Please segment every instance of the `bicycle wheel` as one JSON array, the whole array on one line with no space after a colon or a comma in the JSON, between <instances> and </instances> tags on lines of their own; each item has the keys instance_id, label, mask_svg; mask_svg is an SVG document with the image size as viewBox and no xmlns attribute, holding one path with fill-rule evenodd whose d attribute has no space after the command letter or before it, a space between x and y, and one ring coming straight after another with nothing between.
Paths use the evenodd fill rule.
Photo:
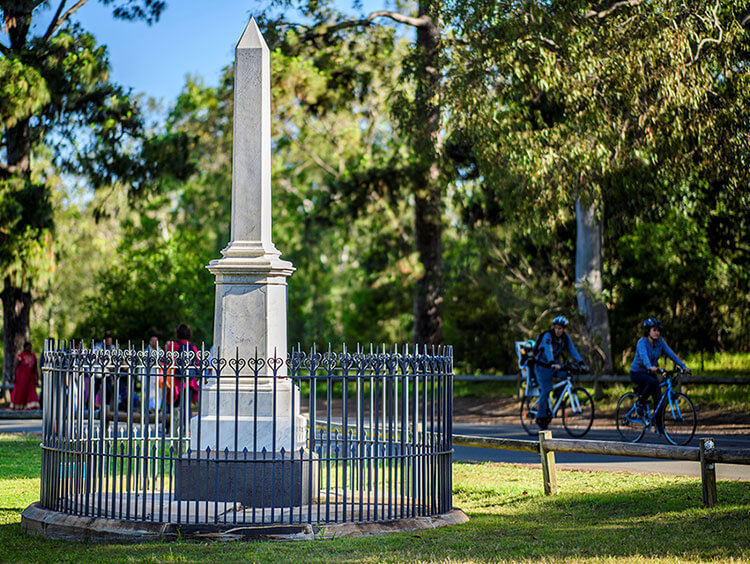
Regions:
<instances>
[{"instance_id":1,"label":"bicycle wheel","mask_svg":"<svg viewBox=\"0 0 750 564\"><path fill-rule=\"evenodd\" d=\"M697 423L697 417L693 403L684 393L673 393L665 404L660 415L665 436L668 441L675 445L684 445L688 444L695 434Z\"/></svg>"},{"instance_id":2,"label":"bicycle wheel","mask_svg":"<svg viewBox=\"0 0 750 564\"><path fill-rule=\"evenodd\" d=\"M521 423L524 429L528 434L533 436L537 434L538 430L536 426L536 419L538 404L538 396L525 396L522 398L520 410Z\"/></svg>"},{"instance_id":3,"label":"bicycle wheel","mask_svg":"<svg viewBox=\"0 0 750 564\"><path fill-rule=\"evenodd\" d=\"M588 391L581 387L574 387L571 392L564 400L562 407L562 415L563 425L567 433L573 437L582 437L591 429L595 414L594 402Z\"/></svg>"},{"instance_id":4,"label":"bicycle wheel","mask_svg":"<svg viewBox=\"0 0 750 564\"><path fill-rule=\"evenodd\" d=\"M637 442L641 439L645 432L646 426L646 419L644 415L638 415L636 404L640 396L633 392L628 392L619 399L616 411L616 424L617 430L622 440L628 442Z\"/></svg>"}]
</instances>

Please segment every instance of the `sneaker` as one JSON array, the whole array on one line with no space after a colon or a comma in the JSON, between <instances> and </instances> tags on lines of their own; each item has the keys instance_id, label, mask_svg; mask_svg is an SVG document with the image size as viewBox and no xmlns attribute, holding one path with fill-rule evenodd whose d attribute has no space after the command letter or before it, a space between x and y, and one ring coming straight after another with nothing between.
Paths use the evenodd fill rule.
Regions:
<instances>
[{"instance_id":1,"label":"sneaker","mask_svg":"<svg viewBox=\"0 0 750 564\"><path fill-rule=\"evenodd\" d=\"M537 417L536 421L538 425L540 430L547 430L550 422L551 421L551 417L547 416L548 417Z\"/></svg>"}]
</instances>

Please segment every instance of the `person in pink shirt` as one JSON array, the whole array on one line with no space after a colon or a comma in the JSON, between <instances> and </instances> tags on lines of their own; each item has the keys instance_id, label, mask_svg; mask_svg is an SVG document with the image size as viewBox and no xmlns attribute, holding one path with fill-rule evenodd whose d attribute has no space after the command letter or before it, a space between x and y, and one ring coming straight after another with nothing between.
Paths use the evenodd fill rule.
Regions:
<instances>
[{"instance_id":1,"label":"person in pink shirt","mask_svg":"<svg viewBox=\"0 0 750 564\"><path fill-rule=\"evenodd\" d=\"M168 342L165 346L165 351L180 353L180 356L174 362L172 371L175 375L179 374L191 376L188 378L176 378L173 386L174 392L173 398L175 405L178 405L183 395L189 390L191 403L197 403L200 390L200 379L196 367L199 362L199 352L197 348L190 340L192 332L188 325L181 323L175 328L176 340ZM195 354L194 359L187 359L190 350Z\"/></svg>"}]
</instances>

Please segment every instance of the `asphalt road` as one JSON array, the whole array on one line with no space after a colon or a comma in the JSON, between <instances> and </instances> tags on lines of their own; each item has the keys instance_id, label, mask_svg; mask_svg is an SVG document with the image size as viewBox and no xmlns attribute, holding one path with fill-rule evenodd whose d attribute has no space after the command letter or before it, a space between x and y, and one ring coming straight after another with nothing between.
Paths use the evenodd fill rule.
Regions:
<instances>
[{"instance_id":1,"label":"asphalt road","mask_svg":"<svg viewBox=\"0 0 750 564\"><path fill-rule=\"evenodd\" d=\"M645 458L569 453L554 453L558 468L639 472L700 477L700 467L699 462L673 461ZM539 456L533 453L455 446L454 460L503 462L521 464L540 464ZM454 423L453 430L455 434L479 436L489 436L522 439L531 439L520 426L500 425L483 425ZM714 438L718 446L729 448L741 448L750 449L750 436L746 435L711 433L698 433L688 446L697 446L700 438ZM717 479L728 479L750 481L750 465L716 464ZM592 429L584 439L619 441L619 437L616 430ZM669 444L663 437L650 431L642 440L642 443ZM553 436L559 438L569 438L562 428L551 427Z\"/></svg>"},{"instance_id":2,"label":"asphalt road","mask_svg":"<svg viewBox=\"0 0 750 564\"><path fill-rule=\"evenodd\" d=\"M556 461L559 468L656 473L700 477L700 468L698 462L672 461L644 458L569 453L555 453ZM485 461L540 465L539 456L532 453L456 446L454 459L464 461ZM454 423L454 434L503 437L525 439L531 439L520 426L502 425L483 425ZM0 433L41 433L41 419L0 419ZM717 446L750 449L750 436L714 433L703 433L696 436L690 444L697 446L699 438L710 437L715 439ZM716 464L717 478L750 481L750 465ZM587 439L619 441L616 430L593 429L586 435ZM664 438L654 433L649 433L641 441L658 444L667 444ZM568 438L563 429L552 427L553 437Z\"/></svg>"}]
</instances>

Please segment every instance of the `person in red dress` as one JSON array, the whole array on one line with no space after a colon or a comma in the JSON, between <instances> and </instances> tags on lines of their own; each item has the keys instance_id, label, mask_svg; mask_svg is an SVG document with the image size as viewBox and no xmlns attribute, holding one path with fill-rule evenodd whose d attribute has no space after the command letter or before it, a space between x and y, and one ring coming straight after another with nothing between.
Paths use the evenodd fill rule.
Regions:
<instances>
[{"instance_id":1,"label":"person in red dress","mask_svg":"<svg viewBox=\"0 0 750 564\"><path fill-rule=\"evenodd\" d=\"M23 351L16 356L15 383L11 395L11 409L19 410L26 409L39 409L40 405L36 389L38 378L37 356L32 352L32 344L28 341L24 343Z\"/></svg>"}]
</instances>

